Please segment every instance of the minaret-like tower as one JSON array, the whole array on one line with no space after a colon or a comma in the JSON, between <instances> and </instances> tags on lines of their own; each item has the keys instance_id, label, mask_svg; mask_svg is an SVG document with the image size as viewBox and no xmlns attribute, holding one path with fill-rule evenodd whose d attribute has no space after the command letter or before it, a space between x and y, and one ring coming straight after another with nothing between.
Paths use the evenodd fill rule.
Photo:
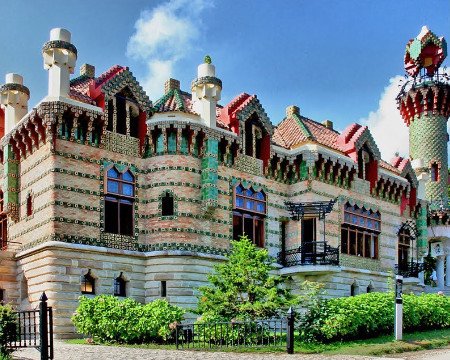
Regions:
<instances>
[{"instance_id":1,"label":"minaret-like tower","mask_svg":"<svg viewBox=\"0 0 450 360\"><path fill-rule=\"evenodd\" d=\"M429 178L425 185L425 192L427 200L442 200L443 204L448 204L448 165L447 144L448 140L447 127L447 120L450 114L450 82L448 76L439 69L447 54L447 47L445 39L437 36L424 26L418 36L407 43L404 64L408 78L397 98L399 111L409 129L409 138L410 158L417 174L429 173Z\"/></svg>"},{"instance_id":2,"label":"minaret-like tower","mask_svg":"<svg viewBox=\"0 0 450 360\"><path fill-rule=\"evenodd\" d=\"M192 97L194 104L194 108L200 115L205 124L210 127L216 127L216 108L217 102L221 99L222 81L215 76L215 67L211 62L211 58L207 55L204 60L204 63L198 66L198 76L192 83L191 87L192 93Z\"/></svg>"}]
</instances>

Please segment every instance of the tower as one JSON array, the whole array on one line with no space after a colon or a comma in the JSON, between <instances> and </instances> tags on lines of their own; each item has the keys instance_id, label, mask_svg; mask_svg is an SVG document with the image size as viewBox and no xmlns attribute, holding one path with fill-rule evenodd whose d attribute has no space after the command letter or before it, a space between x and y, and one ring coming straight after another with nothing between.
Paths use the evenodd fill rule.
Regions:
<instances>
[{"instance_id":1,"label":"tower","mask_svg":"<svg viewBox=\"0 0 450 360\"><path fill-rule=\"evenodd\" d=\"M450 114L450 82L448 76L439 69L447 54L447 47L445 39L437 36L424 26L418 36L407 43L404 61L404 66L408 77L397 98L399 111L404 121L409 128L409 138L410 158L417 174L428 173L429 178L425 185L425 192L427 200L442 200L445 205L448 201L447 185L448 187L447 120Z\"/></svg>"}]
</instances>

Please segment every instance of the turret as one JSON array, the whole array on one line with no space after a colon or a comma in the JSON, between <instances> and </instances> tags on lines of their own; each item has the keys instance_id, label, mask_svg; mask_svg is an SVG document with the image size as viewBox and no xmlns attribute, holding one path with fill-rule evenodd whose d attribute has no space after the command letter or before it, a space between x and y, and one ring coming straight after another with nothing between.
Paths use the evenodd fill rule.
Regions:
<instances>
[{"instance_id":1,"label":"turret","mask_svg":"<svg viewBox=\"0 0 450 360\"><path fill-rule=\"evenodd\" d=\"M5 134L9 133L15 126L28 112L28 101L30 97L29 89L23 85L23 76L16 74L10 73L6 74L5 81L6 83L0 87L0 101L5 113L4 115L5 121Z\"/></svg>"},{"instance_id":2,"label":"turret","mask_svg":"<svg viewBox=\"0 0 450 360\"><path fill-rule=\"evenodd\" d=\"M53 98L68 97L70 86L70 74L74 74L74 69L77 57L77 49L71 42L71 35L69 31L61 28L53 28L50 33L50 41L45 43L42 50L44 61L44 68L49 70L49 74L48 97Z\"/></svg>"},{"instance_id":3,"label":"turret","mask_svg":"<svg viewBox=\"0 0 450 360\"><path fill-rule=\"evenodd\" d=\"M426 27L423 27L419 35L408 42L404 59L405 71L409 76L402 88L397 98L399 109L402 117L409 129L410 157L415 168L416 173L425 184L425 193L427 200L442 200L446 205L448 200L448 166L447 143L448 139L447 128L447 120L450 114L450 85L448 76L438 70L447 55L447 46L444 37L439 38Z\"/></svg>"},{"instance_id":4,"label":"turret","mask_svg":"<svg viewBox=\"0 0 450 360\"><path fill-rule=\"evenodd\" d=\"M206 55L204 63L198 66L198 74L197 79L193 80L191 88L192 92L193 106L194 110L198 113L205 124L210 127L216 127L216 106L221 97L222 81L215 76L215 67L211 62L211 58Z\"/></svg>"}]
</instances>

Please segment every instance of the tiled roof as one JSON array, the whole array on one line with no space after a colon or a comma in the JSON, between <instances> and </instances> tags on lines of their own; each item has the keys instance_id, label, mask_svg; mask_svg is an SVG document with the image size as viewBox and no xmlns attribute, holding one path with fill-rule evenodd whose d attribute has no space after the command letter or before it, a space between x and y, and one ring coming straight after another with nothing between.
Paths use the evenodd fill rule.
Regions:
<instances>
[{"instance_id":1,"label":"tiled roof","mask_svg":"<svg viewBox=\"0 0 450 360\"><path fill-rule=\"evenodd\" d=\"M394 166L383 160L380 160L379 162L379 166L396 174L400 174L402 172Z\"/></svg>"},{"instance_id":2,"label":"tiled roof","mask_svg":"<svg viewBox=\"0 0 450 360\"><path fill-rule=\"evenodd\" d=\"M194 114L198 114L193 110L192 95L189 93L185 92L178 89L170 89L165 95L155 102L154 109L155 112L162 112L179 111Z\"/></svg>"},{"instance_id":3,"label":"tiled roof","mask_svg":"<svg viewBox=\"0 0 450 360\"><path fill-rule=\"evenodd\" d=\"M275 144L290 149L303 142L309 140L326 146L336 150L341 151L337 141L339 134L337 131L328 128L317 122L302 116L295 114L286 117L278 126L275 130L274 135L272 139Z\"/></svg>"}]
</instances>

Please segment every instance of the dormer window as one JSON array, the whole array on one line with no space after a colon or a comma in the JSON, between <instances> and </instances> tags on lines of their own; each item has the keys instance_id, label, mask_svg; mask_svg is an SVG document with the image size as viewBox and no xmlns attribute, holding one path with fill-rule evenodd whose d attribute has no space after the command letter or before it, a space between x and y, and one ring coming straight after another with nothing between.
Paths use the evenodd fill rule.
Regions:
<instances>
[{"instance_id":1,"label":"dormer window","mask_svg":"<svg viewBox=\"0 0 450 360\"><path fill-rule=\"evenodd\" d=\"M244 130L244 142L243 146L245 155L250 156L262 160L268 159L270 154L270 141L271 140L267 141L270 137L266 132L259 119L257 115L255 114L245 121Z\"/></svg>"},{"instance_id":2,"label":"dormer window","mask_svg":"<svg viewBox=\"0 0 450 360\"><path fill-rule=\"evenodd\" d=\"M140 110L138 105L133 95L129 89L125 88L111 99L107 102L108 122L107 130L116 133L133 137L139 137L139 132Z\"/></svg>"}]
</instances>

